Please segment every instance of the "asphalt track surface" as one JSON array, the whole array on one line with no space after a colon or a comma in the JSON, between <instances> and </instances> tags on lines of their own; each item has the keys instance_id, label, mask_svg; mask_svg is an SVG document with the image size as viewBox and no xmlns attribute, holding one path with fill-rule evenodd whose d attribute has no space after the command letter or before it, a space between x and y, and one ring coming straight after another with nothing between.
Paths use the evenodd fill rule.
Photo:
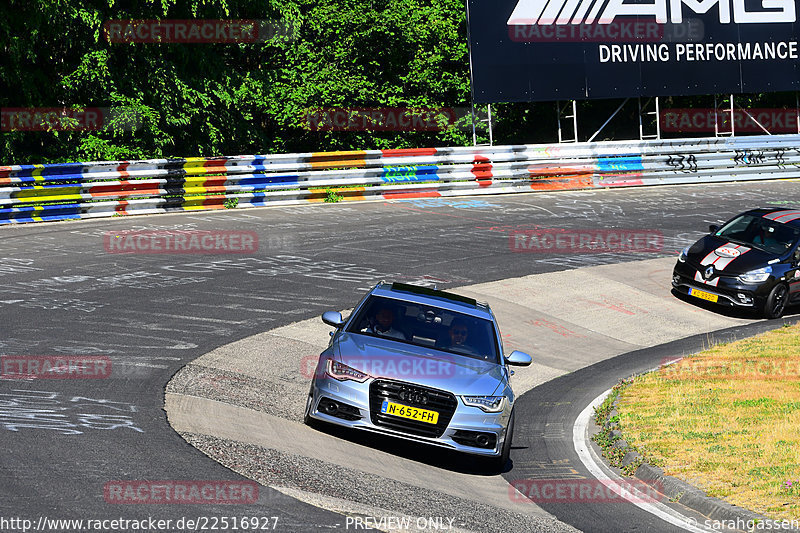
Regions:
<instances>
[{"instance_id":1,"label":"asphalt track surface","mask_svg":"<svg viewBox=\"0 0 800 533\"><path fill-rule=\"evenodd\" d=\"M40 519L170 519L231 516L278 517L277 531L343 530L344 518L262 487L255 505L112 505L104 499L104 485L115 480L243 480L187 444L169 427L162 409L166 382L184 365L212 349L250 335L353 304L365 290L381 279L433 284L443 288L592 265L617 263L674 253L701 235L707 226L754 206L776 205L800 206L800 193L795 182L781 182L598 191L271 208L238 211L108 219L0 228L0 324L0 354L7 356L94 355L111 357L112 373L108 379L0 380L0 433L4 452L0 461L0 518L30 520L36 525ZM658 229L665 237L661 254L594 254L590 256L517 253L509 249L509 230L537 228L591 228ZM247 230L259 234L259 250L248 255L117 254L106 251L104 237L108 231L155 230ZM584 530L593 530L591 512L568 514L547 510ZM620 510L633 530L647 530L653 524L628 506ZM633 367L608 362L607 378ZM588 398L601 383L596 379L583 395ZM515 449L511 457L534 452Z\"/></svg>"}]
</instances>

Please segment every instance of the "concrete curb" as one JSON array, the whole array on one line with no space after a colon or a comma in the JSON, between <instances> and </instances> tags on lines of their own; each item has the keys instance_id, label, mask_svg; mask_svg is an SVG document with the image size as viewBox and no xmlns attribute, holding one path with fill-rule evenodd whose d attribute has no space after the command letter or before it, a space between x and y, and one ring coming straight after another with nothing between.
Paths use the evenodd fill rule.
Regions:
<instances>
[{"instance_id":1,"label":"concrete curb","mask_svg":"<svg viewBox=\"0 0 800 533\"><path fill-rule=\"evenodd\" d=\"M662 469L643 462L637 469L634 475L638 479L652 486L658 486L664 494L672 500L692 509L713 520L728 521L737 521L737 519L747 521L765 521L771 519L741 507L736 506L718 498L709 496L702 490L674 477L665 475Z\"/></svg>"}]
</instances>

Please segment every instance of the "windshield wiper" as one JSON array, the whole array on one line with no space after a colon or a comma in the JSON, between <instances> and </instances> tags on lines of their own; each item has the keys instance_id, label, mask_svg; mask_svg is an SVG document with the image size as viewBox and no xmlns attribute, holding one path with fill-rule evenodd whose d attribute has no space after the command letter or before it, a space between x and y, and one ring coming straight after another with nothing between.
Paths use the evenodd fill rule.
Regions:
<instances>
[{"instance_id":1,"label":"windshield wiper","mask_svg":"<svg viewBox=\"0 0 800 533\"><path fill-rule=\"evenodd\" d=\"M739 239L735 239L727 236L725 235L715 235L729 241L740 245L749 246L755 246L755 244L754 243L750 243Z\"/></svg>"}]
</instances>

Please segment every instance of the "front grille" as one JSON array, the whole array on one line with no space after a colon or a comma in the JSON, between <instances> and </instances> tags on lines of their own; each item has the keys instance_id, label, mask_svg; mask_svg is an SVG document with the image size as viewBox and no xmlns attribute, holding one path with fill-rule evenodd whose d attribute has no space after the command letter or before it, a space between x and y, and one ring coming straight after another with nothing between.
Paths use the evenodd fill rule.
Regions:
<instances>
[{"instance_id":1,"label":"front grille","mask_svg":"<svg viewBox=\"0 0 800 533\"><path fill-rule=\"evenodd\" d=\"M390 429L415 435L435 438L441 436L450 422L457 407L457 400L452 393L411 384L401 382L382 380L376 380L370 386L370 413L373 424ZM439 413L437 425L398 417L381 413L381 407L384 400L434 411Z\"/></svg>"},{"instance_id":2,"label":"front grille","mask_svg":"<svg viewBox=\"0 0 800 533\"><path fill-rule=\"evenodd\" d=\"M683 283L691 287L708 292L734 297L739 292L748 292L750 291L735 289L730 289L725 286L719 286L719 283L723 283L724 279L730 279L730 276L719 276L720 282L715 286L696 281L693 278L683 277Z\"/></svg>"},{"instance_id":3,"label":"front grille","mask_svg":"<svg viewBox=\"0 0 800 533\"><path fill-rule=\"evenodd\" d=\"M674 288L680 293L688 296L691 288L695 288L702 291L718 295L719 297L717 304L728 306L735 306L748 308L754 306L754 300L755 296L752 290L737 288L729 288L704 284L686 276L680 276L680 280L672 282L675 284ZM739 294L744 294L751 299L746 302L742 302L738 297ZM722 284L722 275L720 282Z\"/></svg>"}]
</instances>

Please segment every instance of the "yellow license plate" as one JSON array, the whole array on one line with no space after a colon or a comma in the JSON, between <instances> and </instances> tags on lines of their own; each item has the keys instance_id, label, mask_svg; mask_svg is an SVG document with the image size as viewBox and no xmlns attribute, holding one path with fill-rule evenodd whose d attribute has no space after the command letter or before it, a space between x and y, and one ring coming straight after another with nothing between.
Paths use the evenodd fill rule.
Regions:
<instances>
[{"instance_id":1,"label":"yellow license plate","mask_svg":"<svg viewBox=\"0 0 800 533\"><path fill-rule=\"evenodd\" d=\"M405 418L437 425L439 413L434 411L417 408L391 402L384 400L381 407L381 411L382 413Z\"/></svg>"},{"instance_id":2,"label":"yellow license plate","mask_svg":"<svg viewBox=\"0 0 800 533\"><path fill-rule=\"evenodd\" d=\"M707 292L692 288L690 290L690 294L695 297L709 301L714 303L718 302L718 296Z\"/></svg>"}]
</instances>

